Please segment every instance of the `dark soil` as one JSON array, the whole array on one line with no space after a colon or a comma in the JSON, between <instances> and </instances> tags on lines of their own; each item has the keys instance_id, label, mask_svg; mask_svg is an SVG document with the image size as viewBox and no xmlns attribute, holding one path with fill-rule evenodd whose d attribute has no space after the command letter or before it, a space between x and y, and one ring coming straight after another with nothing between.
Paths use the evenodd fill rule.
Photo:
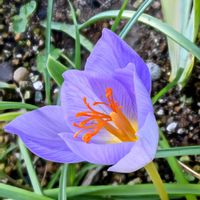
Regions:
<instances>
[{"instance_id":1,"label":"dark soil","mask_svg":"<svg viewBox=\"0 0 200 200\"><path fill-rule=\"evenodd\" d=\"M35 62L37 53L44 49L44 30L40 25L40 21L46 19L46 1L39 1L37 11L31 19L27 31L22 34L15 34L11 31L10 26L12 16L18 13L19 9L26 1L11 0L9 1L4 1L0 6L0 81L4 81L10 84L13 83L20 87L27 103L35 104L40 106L44 104L44 82L41 75L38 73ZM200 145L200 63L196 62L194 68L192 75L185 88L181 90L177 87L171 90L161 99L154 106L157 119L160 126L168 140L171 146L179 146ZM153 82L152 97L168 83L170 72L170 66L166 38L160 33L138 22L128 35L126 40L138 53L145 61L150 61L157 64L161 69L161 77L157 80ZM122 184L126 183L131 184L146 182L150 182L145 171L142 169L134 173L126 174L111 173L106 171L107 167L95 171L89 171L88 175L80 183L85 182L89 175L91 179L90 184ZM5 177L1 180L15 185L27 186L28 180L27 173L23 165L21 173L18 166L20 162L18 149L16 149L0 162L0 169L9 177ZM116 9L120 7L120 1L86 0L74 0L73 2L78 15L79 22L83 22L97 13L107 10ZM55 173L59 166L58 164L47 162L33 156L35 160L37 173L41 181L43 186L46 186L52 174ZM68 5L65 0L56 0L54 6L54 13L53 20L61 22L71 22ZM72 39L60 32L53 31L52 43L57 47L73 52L74 42ZM113 21L103 21L84 30L83 34L95 43L101 35L101 31L103 27L110 27ZM167 182L174 181L173 175L167 163L164 159L159 159L157 162L162 178ZM21 101L20 94L14 90L0 89L0 99L4 101ZM0 135L0 152L7 148L10 144L14 144L15 140L13 137L2 132ZM23 67L28 70L29 76L24 80L17 82L13 80L13 74L19 67ZM186 164L193 169L200 173L200 157L196 156L191 156L186 158ZM161 19L160 3L157 0L146 12ZM129 5L129 9L135 9L137 6L133 0ZM87 57L88 53L83 50L82 54L83 58ZM42 85L42 89L35 86L36 82ZM55 82L52 93L55 94L57 85L56 87ZM197 179L189 177L192 182L197 182ZM122 20L121 27L126 23ZM26 185L23 180L23 175L26 181Z\"/></svg>"}]
</instances>

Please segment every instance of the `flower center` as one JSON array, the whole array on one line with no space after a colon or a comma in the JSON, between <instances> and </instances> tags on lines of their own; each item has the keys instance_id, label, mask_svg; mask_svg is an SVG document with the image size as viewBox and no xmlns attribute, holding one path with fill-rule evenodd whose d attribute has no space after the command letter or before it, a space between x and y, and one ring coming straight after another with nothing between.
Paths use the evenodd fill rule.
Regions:
<instances>
[{"instance_id":1,"label":"flower center","mask_svg":"<svg viewBox=\"0 0 200 200\"><path fill-rule=\"evenodd\" d=\"M135 141L137 140L136 131L137 133L137 128L133 126L123 113L121 109L122 107L114 100L112 88L106 88L105 95L107 99L107 102L95 102L93 103L93 107L88 103L86 97L82 98L85 105L88 110L86 111L78 112L76 115L77 118L81 117L85 117L85 119L79 123L73 123L74 126L80 128L74 135L75 139L81 132L86 131L82 138L84 142L88 143L91 139L94 136L103 128L105 128L108 132L116 137L121 141L125 142L130 141ZM111 109L111 111L109 115L98 111L93 108L94 107L99 105L103 105Z\"/></svg>"}]
</instances>

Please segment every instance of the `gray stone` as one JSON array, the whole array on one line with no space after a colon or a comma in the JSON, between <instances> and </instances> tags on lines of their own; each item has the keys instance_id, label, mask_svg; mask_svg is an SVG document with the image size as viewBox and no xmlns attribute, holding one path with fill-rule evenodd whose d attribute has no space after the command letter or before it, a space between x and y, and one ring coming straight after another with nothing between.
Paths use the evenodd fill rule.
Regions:
<instances>
[{"instance_id":1,"label":"gray stone","mask_svg":"<svg viewBox=\"0 0 200 200\"><path fill-rule=\"evenodd\" d=\"M36 91L35 94L35 102L39 103L40 102L42 101L43 97L42 93L40 91Z\"/></svg>"},{"instance_id":2,"label":"gray stone","mask_svg":"<svg viewBox=\"0 0 200 200\"><path fill-rule=\"evenodd\" d=\"M175 131L175 130L177 126L177 122L172 122L169 124L168 125L166 128L166 129L168 132L172 132Z\"/></svg>"},{"instance_id":3,"label":"gray stone","mask_svg":"<svg viewBox=\"0 0 200 200\"><path fill-rule=\"evenodd\" d=\"M12 79L12 72L13 70L11 64L7 62L4 62L0 64L0 81L5 82L11 81Z\"/></svg>"},{"instance_id":4,"label":"gray stone","mask_svg":"<svg viewBox=\"0 0 200 200\"><path fill-rule=\"evenodd\" d=\"M39 90L39 91L43 89L43 85L41 81L37 81L33 83L33 88L34 86L35 90Z\"/></svg>"},{"instance_id":5,"label":"gray stone","mask_svg":"<svg viewBox=\"0 0 200 200\"><path fill-rule=\"evenodd\" d=\"M164 115L164 110L163 109L159 109L156 113L159 117L160 116Z\"/></svg>"},{"instance_id":6,"label":"gray stone","mask_svg":"<svg viewBox=\"0 0 200 200\"><path fill-rule=\"evenodd\" d=\"M148 68L149 68L152 80L154 81L159 79L161 75L161 71L160 67L156 64L152 62L148 62L146 63Z\"/></svg>"},{"instance_id":7,"label":"gray stone","mask_svg":"<svg viewBox=\"0 0 200 200\"><path fill-rule=\"evenodd\" d=\"M18 83L21 81L23 81L27 80L29 73L27 69L23 67L18 67L20 68L16 69L13 75L13 79Z\"/></svg>"},{"instance_id":8,"label":"gray stone","mask_svg":"<svg viewBox=\"0 0 200 200\"><path fill-rule=\"evenodd\" d=\"M183 134L185 131L185 129L183 128L179 128L177 131L178 134Z\"/></svg>"}]
</instances>

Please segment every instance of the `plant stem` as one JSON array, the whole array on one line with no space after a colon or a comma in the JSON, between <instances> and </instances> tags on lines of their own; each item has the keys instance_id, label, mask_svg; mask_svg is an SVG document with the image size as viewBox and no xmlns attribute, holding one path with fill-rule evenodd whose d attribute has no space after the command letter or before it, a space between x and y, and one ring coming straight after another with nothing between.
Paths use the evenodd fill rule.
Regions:
<instances>
[{"instance_id":1,"label":"plant stem","mask_svg":"<svg viewBox=\"0 0 200 200\"><path fill-rule=\"evenodd\" d=\"M50 55L51 39L51 22L52 16L53 4L53 0L48 0L47 15L47 21L46 38L46 45L45 43L46 49L45 48L46 52L46 65L47 63L49 53ZM46 103L48 104L51 104L51 90L50 81L50 77L47 70L47 66L44 67L44 73L43 71L44 75L45 85Z\"/></svg>"},{"instance_id":2,"label":"plant stem","mask_svg":"<svg viewBox=\"0 0 200 200\"><path fill-rule=\"evenodd\" d=\"M164 94L165 94L176 85L177 85L178 82L183 72L183 70L184 69L180 68L177 73L177 75L175 79L171 82L168 84L157 93L152 99L153 106Z\"/></svg>"},{"instance_id":3,"label":"plant stem","mask_svg":"<svg viewBox=\"0 0 200 200\"><path fill-rule=\"evenodd\" d=\"M169 200L169 198L164 186L164 185L156 168L153 162L151 162L145 166L145 168L149 175L153 183L157 190L157 191L159 194L161 200Z\"/></svg>"},{"instance_id":4,"label":"plant stem","mask_svg":"<svg viewBox=\"0 0 200 200\"><path fill-rule=\"evenodd\" d=\"M130 30L134 24L140 16L142 13L143 15L144 10L154 1L152 0L145 0L140 6L133 16L130 19L123 29L120 33L119 35L123 40L127 34Z\"/></svg>"},{"instance_id":5,"label":"plant stem","mask_svg":"<svg viewBox=\"0 0 200 200\"><path fill-rule=\"evenodd\" d=\"M123 12L127 5L129 0L124 0L124 1L118 14L111 28L111 29L114 33L121 20Z\"/></svg>"},{"instance_id":6,"label":"plant stem","mask_svg":"<svg viewBox=\"0 0 200 200\"><path fill-rule=\"evenodd\" d=\"M176 158L174 157L168 157L166 158L169 165L173 173L174 173L175 179L178 182L176 183L183 184L188 184L188 182L186 178L184 177L184 173L183 173L181 168ZM163 149L170 148L170 146L164 134L161 130L161 129L159 130L160 134L160 138L161 138L159 142L160 145ZM187 200L197 200L196 196L194 195L188 194L185 196Z\"/></svg>"},{"instance_id":7,"label":"plant stem","mask_svg":"<svg viewBox=\"0 0 200 200\"><path fill-rule=\"evenodd\" d=\"M73 68L76 68L76 65L69 59L71 58L68 58L65 54L61 53L61 57L65 59Z\"/></svg>"},{"instance_id":8,"label":"plant stem","mask_svg":"<svg viewBox=\"0 0 200 200\"><path fill-rule=\"evenodd\" d=\"M80 40L80 36L79 29L76 17L76 14L72 4L70 0L68 0L68 1L70 8L72 16L73 24L74 22L75 32L76 37L75 40L75 65L77 69L80 69L81 67L81 51Z\"/></svg>"},{"instance_id":9,"label":"plant stem","mask_svg":"<svg viewBox=\"0 0 200 200\"><path fill-rule=\"evenodd\" d=\"M32 185L35 193L42 195L42 190L41 190L39 182L35 171L30 157L29 153L24 144L20 138L18 138L18 143L20 150L21 153L24 159L26 166L31 182Z\"/></svg>"},{"instance_id":10,"label":"plant stem","mask_svg":"<svg viewBox=\"0 0 200 200\"><path fill-rule=\"evenodd\" d=\"M61 174L59 184L59 191L60 189L58 196L58 200L67 200L67 195L66 188L67 182L67 178L68 164L64 164L61 170Z\"/></svg>"}]
</instances>

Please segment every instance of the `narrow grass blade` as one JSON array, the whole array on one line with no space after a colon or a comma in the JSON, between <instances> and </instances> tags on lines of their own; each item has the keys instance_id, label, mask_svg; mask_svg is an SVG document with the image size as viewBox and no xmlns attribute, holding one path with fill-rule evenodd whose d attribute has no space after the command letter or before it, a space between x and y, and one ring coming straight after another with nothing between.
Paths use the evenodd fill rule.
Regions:
<instances>
[{"instance_id":1,"label":"narrow grass blade","mask_svg":"<svg viewBox=\"0 0 200 200\"><path fill-rule=\"evenodd\" d=\"M50 181L49 182L47 186L47 190L48 189L54 188L53 187L58 180L60 176L61 172L61 167L56 171L56 173L52 175L54 176L52 176Z\"/></svg>"},{"instance_id":2,"label":"narrow grass blade","mask_svg":"<svg viewBox=\"0 0 200 200\"><path fill-rule=\"evenodd\" d=\"M81 52L80 39L80 35L78 26L76 16L76 14L72 5L70 1L71 0L68 0L68 1L70 8L71 12L74 25L75 29L75 37L76 35L75 40L75 65L77 69L80 69L81 65Z\"/></svg>"},{"instance_id":3,"label":"narrow grass blade","mask_svg":"<svg viewBox=\"0 0 200 200\"><path fill-rule=\"evenodd\" d=\"M51 26L52 30L54 30L61 31L65 33L74 39L76 39L76 33L74 25L67 24L58 22L52 22ZM80 34L80 43L84 48L90 52L93 48L93 44L84 36ZM42 26L46 27L45 23L41 23Z\"/></svg>"},{"instance_id":4,"label":"narrow grass blade","mask_svg":"<svg viewBox=\"0 0 200 200\"><path fill-rule=\"evenodd\" d=\"M68 69L65 66L58 61L53 58L54 57L49 56L48 59L47 63L47 67L48 71L51 76L56 82L60 87L61 85L62 84L64 80L62 76L63 72L64 72Z\"/></svg>"},{"instance_id":5,"label":"narrow grass blade","mask_svg":"<svg viewBox=\"0 0 200 200\"><path fill-rule=\"evenodd\" d=\"M1 151L0 157L0 161L4 159L7 155L15 149L17 148L17 145L15 144L10 143L12 144L7 148L6 147L5 151Z\"/></svg>"},{"instance_id":6,"label":"narrow grass blade","mask_svg":"<svg viewBox=\"0 0 200 200\"><path fill-rule=\"evenodd\" d=\"M124 0L124 1L118 14L111 28L111 29L114 33L119 24L121 20L123 11L124 11L127 5L129 0Z\"/></svg>"},{"instance_id":7,"label":"narrow grass blade","mask_svg":"<svg viewBox=\"0 0 200 200\"><path fill-rule=\"evenodd\" d=\"M75 66L74 62L71 61L69 57L68 57L64 54L62 53L60 56L65 59L68 63L69 64L74 68L75 68Z\"/></svg>"},{"instance_id":8,"label":"narrow grass blade","mask_svg":"<svg viewBox=\"0 0 200 200\"><path fill-rule=\"evenodd\" d=\"M188 184L188 181L186 180L182 170L175 157L169 157L168 156L167 161L174 175L176 181L180 184ZM162 131L160 129L160 134L161 138L159 142L160 146L163 148L170 148L170 146ZM186 199L191 200L196 200L196 197L195 196L190 194L186 194ZM187 148L191 148L189 147L184 147ZM199 151L197 151L198 153L199 155Z\"/></svg>"},{"instance_id":9,"label":"narrow grass blade","mask_svg":"<svg viewBox=\"0 0 200 200\"><path fill-rule=\"evenodd\" d=\"M165 94L176 85L177 85L178 82L183 72L183 70L184 69L180 68L175 79L171 82L169 83L156 94L152 99L152 103L154 104Z\"/></svg>"},{"instance_id":10,"label":"narrow grass blade","mask_svg":"<svg viewBox=\"0 0 200 200\"><path fill-rule=\"evenodd\" d=\"M67 182L67 186L73 186L74 184L77 171L76 168L76 164L69 164L68 167Z\"/></svg>"},{"instance_id":11,"label":"narrow grass blade","mask_svg":"<svg viewBox=\"0 0 200 200\"><path fill-rule=\"evenodd\" d=\"M18 139L18 143L20 150L21 153L23 157L26 164L27 172L28 170L29 177L35 193L40 194L42 194L42 190L41 190L39 182L35 171L33 165L28 151L23 143L19 137Z\"/></svg>"},{"instance_id":12,"label":"narrow grass blade","mask_svg":"<svg viewBox=\"0 0 200 200\"><path fill-rule=\"evenodd\" d=\"M0 122L3 121L10 121L16 118L16 117L21 115L23 113L20 111L16 111L18 112L9 112L1 114L0 115Z\"/></svg>"},{"instance_id":13,"label":"narrow grass blade","mask_svg":"<svg viewBox=\"0 0 200 200\"><path fill-rule=\"evenodd\" d=\"M0 183L0 197L5 198L7 198L17 200L53 200L53 199L48 197L37 194L33 192L22 189L12 186L6 184Z\"/></svg>"},{"instance_id":14,"label":"narrow grass blade","mask_svg":"<svg viewBox=\"0 0 200 200\"><path fill-rule=\"evenodd\" d=\"M132 27L137 20L140 16L145 10L153 1L154 0L145 0L140 6L138 9L133 15L123 29L120 33L119 35L122 39L125 38L125 37Z\"/></svg>"},{"instance_id":15,"label":"narrow grass blade","mask_svg":"<svg viewBox=\"0 0 200 200\"><path fill-rule=\"evenodd\" d=\"M3 101L1 102L0 103L0 110L15 109L20 109L24 108L29 110L33 110L38 108L37 106L25 103L17 102L13 102Z\"/></svg>"},{"instance_id":16,"label":"narrow grass blade","mask_svg":"<svg viewBox=\"0 0 200 200\"><path fill-rule=\"evenodd\" d=\"M68 197L76 197L84 195L97 196L102 196L107 197L105 196L114 197L118 197L116 196L125 197L133 197L137 198L139 196L144 196L142 197L151 196L157 196L157 193L153 184L141 184L137 185L122 185L114 186L110 185L104 186L82 186L68 187L67 190ZM164 184L169 195L172 196L182 197L186 194L192 194L200 196L200 185L196 184ZM44 194L53 198L56 198L58 194L59 190L59 188L55 188L57 189L53 189L44 191Z\"/></svg>"},{"instance_id":17,"label":"narrow grass blade","mask_svg":"<svg viewBox=\"0 0 200 200\"><path fill-rule=\"evenodd\" d=\"M48 57L50 53L51 47L51 22L52 18L53 4L53 0L48 0L47 13L47 21L46 36L45 47L46 53L45 51L46 55L46 65L47 63ZM50 78L47 70L47 66L45 66L44 69L44 74L45 86L46 102L47 104L51 104L51 93Z\"/></svg>"},{"instance_id":18,"label":"narrow grass blade","mask_svg":"<svg viewBox=\"0 0 200 200\"><path fill-rule=\"evenodd\" d=\"M169 145L167 148L166 145L163 145L166 147L162 147L165 149L160 149L157 151L156 158L164 158L177 156L190 155L200 155L200 146L194 146L178 147L171 147L170 149Z\"/></svg>"},{"instance_id":19,"label":"narrow grass blade","mask_svg":"<svg viewBox=\"0 0 200 200\"><path fill-rule=\"evenodd\" d=\"M78 172L77 172L75 180L74 185L79 185L81 180L86 174L88 171L98 167L98 165L87 163L82 167L81 168Z\"/></svg>"},{"instance_id":20,"label":"narrow grass blade","mask_svg":"<svg viewBox=\"0 0 200 200\"><path fill-rule=\"evenodd\" d=\"M137 20L152 27L161 32L170 38L184 48L190 52L200 60L200 48L199 48L189 40L181 34L165 23L160 20L146 14L142 14ZM94 16L84 23L79 26L80 29L82 29L95 23L98 21L112 18L116 18L119 12L118 10L114 10L110 11L106 11L98 14ZM126 11L128 10L124 11L122 15L123 19L130 19L133 15L136 12L134 11Z\"/></svg>"},{"instance_id":21,"label":"narrow grass blade","mask_svg":"<svg viewBox=\"0 0 200 200\"><path fill-rule=\"evenodd\" d=\"M14 84L10 84L0 81L0 89L15 89L16 87L16 85Z\"/></svg>"},{"instance_id":22,"label":"narrow grass blade","mask_svg":"<svg viewBox=\"0 0 200 200\"><path fill-rule=\"evenodd\" d=\"M59 184L59 189L58 200L67 200L67 193L66 189L67 181L67 177L68 165L66 164L64 164L61 170L61 174Z\"/></svg>"}]
</instances>

